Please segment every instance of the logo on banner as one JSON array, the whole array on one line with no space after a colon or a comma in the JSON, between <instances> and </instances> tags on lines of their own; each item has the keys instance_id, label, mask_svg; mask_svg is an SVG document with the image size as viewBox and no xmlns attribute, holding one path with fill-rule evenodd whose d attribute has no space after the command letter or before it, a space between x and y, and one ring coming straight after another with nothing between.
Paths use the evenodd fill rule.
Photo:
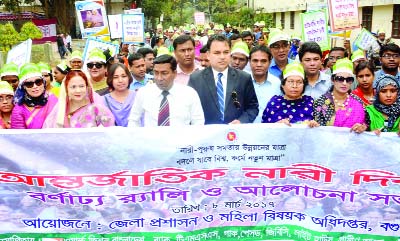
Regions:
<instances>
[{"instance_id":1,"label":"logo on banner","mask_svg":"<svg viewBox=\"0 0 400 241\"><path fill-rule=\"evenodd\" d=\"M232 130L227 133L226 137L228 141L232 142L237 140L237 136L235 131Z\"/></svg>"}]
</instances>

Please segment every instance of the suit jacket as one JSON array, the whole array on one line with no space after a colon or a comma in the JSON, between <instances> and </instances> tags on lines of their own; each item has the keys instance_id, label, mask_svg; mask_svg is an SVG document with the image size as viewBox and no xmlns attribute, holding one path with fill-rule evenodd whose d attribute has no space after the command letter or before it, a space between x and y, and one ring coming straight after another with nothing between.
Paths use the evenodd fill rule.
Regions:
<instances>
[{"instance_id":1,"label":"suit jacket","mask_svg":"<svg viewBox=\"0 0 400 241\"><path fill-rule=\"evenodd\" d=\"M218 124L229 123L237 118L242 123L252 123L257 116L259 111L257 98L252 81L251 76L246 72L229 67L228 68L227 86L225 104L224 117L224 121L221 123L221 115L219 109L216 86L212 69L213 68L209 67L199 71L197 71L191 74L188 85L194 88L197 92L200 98L205 117L205 124ZM232 94L235 90L237 98L240 104L240 107L235 106Z\"/></svg>"}]
</instances>

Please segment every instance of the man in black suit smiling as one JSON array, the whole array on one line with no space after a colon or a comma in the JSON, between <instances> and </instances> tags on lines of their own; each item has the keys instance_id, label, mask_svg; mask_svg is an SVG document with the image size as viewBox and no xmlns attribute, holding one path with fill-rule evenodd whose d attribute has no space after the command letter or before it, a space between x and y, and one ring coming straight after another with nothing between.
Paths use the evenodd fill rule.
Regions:
<instances>
[{"instance_id":1,"label":"man in black suit smiling","mask_svg":"<svg viewBox=\"0 0 400 241\"><path fill-rule=\"evenodd\" d=\"M258 102L250 75L246 72L229 67L231 53L229 40L223 35L212 35L207 42L209 62L211 66L200 71L197 71L191 74L188 85L194 88L199 95L204 112L205 118L205 124L229 124L252 123L258 114Z\"/></svg>"}]
</instances>

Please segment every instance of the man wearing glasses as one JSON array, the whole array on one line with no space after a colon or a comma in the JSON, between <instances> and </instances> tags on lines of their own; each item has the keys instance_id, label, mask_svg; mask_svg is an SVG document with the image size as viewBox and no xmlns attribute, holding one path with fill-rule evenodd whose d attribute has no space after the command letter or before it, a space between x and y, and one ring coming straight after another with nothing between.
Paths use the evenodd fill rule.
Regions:
<instances>
[{"instance_id":1,"label":"man wearing glasses","mask_svg":"<svg viewBox=\"0 0 400 241\"><path fill-rule=\"evenodd\" d=\"M278 29L274 29L270 34L269 40L268 42L273 58L269 67L269 68L268 72L273 75L279 78L281 77L283 69L285 68L287 64L292 62L294 60L292 60L288 58L288 54L290 49L289 41L289 37L280 30Z\"/></svg>"},{"instance_id":2,"label":"man wearing glasses","mask_svg":"<svg viewBox=\"0 0 400 241\"><path fill-rule=\"evenodd\" d=\"M13 87L14 93L17 88L19 83L18 73L19 75L18 67L19 66L13 63L8 63L3 66L0 72L1 72L1 80L7 82Z\"/></svg>"},{"instance_id":3,"label":"man wearing glasses","mask_svg":"<svg viewBox=\"0 0 400 241\"><path fill-rule=\"evenodd\" d=\"M328 58L329 59L328 64L327 66L329 67L325 74L330 75L332 75L332 68L335 64L337 60L342 59L346 57L348 57L347 54L346 50L342 47L334 47L330 50Z\"/></svg>"},{"instance_id":4,"label":"man wearing glasses","mask_svg":"<svg viewBox=\"0 0 400 241\"><path fill-rule=\"evenodd\" d=\"M105 94L109 93L109 88L106 81L106 58L102 51L98 49L93 49L89 54L89 55L86 66L88 70L89 74L89 78L92 84L93 88L93 90L101 96L105 95Z\"/></svg>"},{"instance_id":5,"label":"man wearing glasses","mask_svg":"<svg viewBox=\"0 0 400 241\"><path fill-rule=\"evenodd\" d=\"M380 61L382 65L382 69L375 72L375 78L373 86L375 89L376 80L383 74L387 74L391 75L395 77L398 83L400 83L400 75L398 67L399 67L400 61L400 47L393 43L391 43L386 45L382 45L382 46L379 53L380 59Z\"/></svg>"}]
</instances>

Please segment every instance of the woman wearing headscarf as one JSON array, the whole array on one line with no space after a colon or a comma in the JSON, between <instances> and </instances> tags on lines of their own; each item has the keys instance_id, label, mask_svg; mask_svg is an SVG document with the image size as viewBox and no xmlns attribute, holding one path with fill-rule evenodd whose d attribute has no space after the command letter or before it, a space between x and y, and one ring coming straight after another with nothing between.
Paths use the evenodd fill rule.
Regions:
<instances>
[{"instance_id":1,"label":"woman wearing headscarf","mask_svg":"<svg viewBox=\"0 0 400 241\"><path fill-rule=\"evenodd\" d=\"M116 126L121 126L128 127L128 119L135 97L136 92L132 90L129 90L129 85L133 82L133 78L128 69L125 65L120 63L116 63L111 66L107 78L107 83L111 91L110 93L104 96L105 105L109 108L113 114L115 118L115 122Z\"/></svg>"},{"instance_id":2,"label":"woman wearing headscarf","mask_svg":"<svg viewBox=\"0 0 400 241\"><path fill-rule=\"evenodd\" d=\"M333 84L331 88L314 102L314 119L322 126L326 126L347 127L352 129L350 130L359 133L365 131L367 127L365 124L365 112L362 101L359 97L351 93L350 90L351 84L355 81L353 73L353 66L351 61L347 59L339 59L333 67L333 73L331 78Z\"/></svg>"},{"instance_id":3,"label":"woman wearing headscarf","mask_svg":"<svg viewBox=\"0 0 400 241\"><path fill-rule=\"evenodd\" d=\"M98 97L94 97L95 94L92 89L86 75L80 70L71 70L67 75L60 88L59 102L45 121L44 128L85 128L102 126L106 127L110 126L114 126L114 118L111 112L103 104Z\"/></svg>"},{"instance_id":4,"label":"woman wearing headscarf","mask_svg":"<svg viewBox=\"0 0 400 241\"><path fill-rule=\"evenodd\" d=\"M14 108L11 115L11 129L41 129L47 116L52 110L57 103L57 99L54 95L48 94L45 90L46 82L43 78L39 68L34 63L27 63L21 67L19 76L20 82L14 96L15 107Z\"/></svg>"},{"instance_id":5,"label":"woman wearing headscarf","mask_svg":"<svg viewBox=\"0 0 400 241\"><path fill-rule=\"evenodd\" d=\"M283 72L283 78L281 82L281 90L284 95L276 95L271 98L266 107L263 113L262 122L265 123L284 123L288 125L295 123L307 122L312 127L319 126L313 119L313 99L311 96L303 95L307 82L305 78L304 68L300 63L295 62L287 65Z\"/></svg>"},{"instance_id":6,"label":"woman wearing headscarf","mask_svg":"<svg viewBox=\"0 0 400 241\"><path fill-rule=\"evenodd\" d=\"M398 92L400 87L394 76L386 74L382 74L377 80L376 85L376 90L375 99L372 105L367 106L366 109L367 114L366 121L369 130L373 131L378 135L382 132L399 132L400 110L400 101Z\"/></svg>"},{"instance_id":7,"label":"woman wearing headscarf","mask_svg":"<svg viewBox=\"0 0 400 241\"><path fill-rule=\"evenodd\" d=\"M10 122L11 124L10 118L11 120L11 114L14 106L13 102L14 92L13 88L8 82L4 81L0 81L0 129L9 129L11 126Z\"/></svg>"}]
</instances>

